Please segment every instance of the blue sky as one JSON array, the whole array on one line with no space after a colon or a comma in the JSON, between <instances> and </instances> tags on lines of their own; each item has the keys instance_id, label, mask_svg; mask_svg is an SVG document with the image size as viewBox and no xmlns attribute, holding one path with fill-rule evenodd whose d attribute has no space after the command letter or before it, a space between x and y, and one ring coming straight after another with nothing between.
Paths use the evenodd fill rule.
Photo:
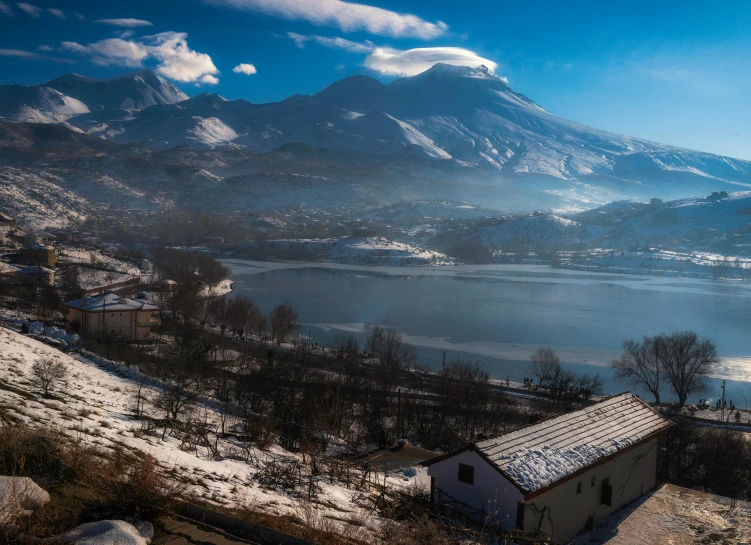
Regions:
<instances>
[{"instance_id":1,"label":"blue sky","mask_svg":"<svg viewBox=\"0 0 751 545\"><path fill-rule=\"evenodd\" d=\"M0 1L0 83L38 84L69 71L103 78L143 66L153 68L192 95L206 91L258 103L279 100L294 94L312 93L345 76L364 73L388 82L400 74L413 74L437 59L460 64L493 64L498 75L508 78L509 84L555 114L591 126L667 143L751 160L751 59L751 7L748 2L633 1L623 2L557 0L516 2L489 0L457 2L374 0L366 5L333 0L133 0L126 2L34 1L22 3Z\"/></svg>"}]
</instances>

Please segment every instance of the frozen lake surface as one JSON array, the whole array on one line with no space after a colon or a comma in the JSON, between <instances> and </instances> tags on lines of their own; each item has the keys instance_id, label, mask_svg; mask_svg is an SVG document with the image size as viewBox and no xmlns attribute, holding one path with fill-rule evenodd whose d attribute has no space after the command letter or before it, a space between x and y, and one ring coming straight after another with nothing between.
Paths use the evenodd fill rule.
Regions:
<instances>
[{"instance_id":1,"label":"frozen lake surface","mask_svg":"<svg viewBox=\"0 0 751 545\"><path fill-rule=\"evenodd\" d=\"M741 408L751 391L751 335L751 286L743 283L570 271L541 266L515 265L460 266L412 268L305 263L256 262L258 261L222 260L231 270L236 294L252 298L265 313L280 302L289 301L298 311L306 333L315 341L329 343L337 333L350 332L360 335L366 322L394 327L419 349L422 361L438 367L443 355L480 361L494 378L518 380L528 375L528 355L539 346L552 346L568 366L579 373L601 373L608 394L629 389L615 381L607 364L621 354L620 346L625 339L689 329L714 340L723 359L707 393L693 397L691 401L718 396L720 378L728 379L728 395Z\"/></svg>"}]
</instances>

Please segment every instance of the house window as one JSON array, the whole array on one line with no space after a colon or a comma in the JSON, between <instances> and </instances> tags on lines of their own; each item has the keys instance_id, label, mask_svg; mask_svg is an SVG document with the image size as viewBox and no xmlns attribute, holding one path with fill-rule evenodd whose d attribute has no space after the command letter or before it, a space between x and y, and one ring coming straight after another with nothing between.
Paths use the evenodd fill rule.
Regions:
<instances>
[{"instance_id":1,"label":"house window","mask_svg":"<svg viewBox=\"0 0 751 545\"><path fill-rule=\"evenodd\" d=\"M578 482L577 485L576 493L579 494L582 492L582 483L580 482Z\"/></svg>"},{"instance_id":2,"label":"house window","mask_svg":"<svg viewBox=\"0 0 751 545\"><path fill-rule=\"evenodd\" d=\"M595 487L596 485L596 476L592 475L594 476L591 476L591 487Z\"/></svg>"},{"instance_id":3,"label":"house window","mask_svg":"<svg viewBox=\"0 0 751 545\"><path fill-rule=\"evenodd\" d=\"M466 464L459 463L458 472L458 480L465 483L470 484L474 484L474 467Z\"/></svg>"},{"instance_id":4,"label":"house window","mask_svg":"<svg viewBox=\"0 0 751 545\"><path fill-rule=\"evenodd\" d=\"M606 478L601 481L601 493L600 504L610 506L612 506L612 487L609 482L609 478Z\"/></svg>"}]
</instances>

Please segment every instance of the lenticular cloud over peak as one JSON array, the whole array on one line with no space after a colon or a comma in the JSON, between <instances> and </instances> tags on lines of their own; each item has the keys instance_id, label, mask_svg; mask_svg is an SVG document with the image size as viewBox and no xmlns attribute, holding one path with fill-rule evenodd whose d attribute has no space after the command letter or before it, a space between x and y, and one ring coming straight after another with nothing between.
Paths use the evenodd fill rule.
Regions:
<instances>
[{"instance_id":1,"label":"lenticular cloud over peak","mask_svg":"<svg viewBox=\"0 0 751 545\"><path fill-rule=\"evenodd\" d=\"M371 54L365 59L364 65L368 68L385 75L402 76L412 76L424 72L436 64L446 64L458 66L468 66L474 69L484 65L492 74L499 64L491 60L484 58L469 50L456 47L441 47L417 48L404 51L386 47L380 47L373 50Z\"/></svg>"}]
</instances>

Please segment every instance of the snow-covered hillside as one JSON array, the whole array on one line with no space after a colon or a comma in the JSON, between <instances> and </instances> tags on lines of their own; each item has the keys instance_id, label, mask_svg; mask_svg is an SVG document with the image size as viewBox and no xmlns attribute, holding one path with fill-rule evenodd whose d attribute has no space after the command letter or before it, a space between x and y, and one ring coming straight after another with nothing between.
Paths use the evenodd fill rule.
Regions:
<instances>
[{"instance_id":1,"label":"snow-covered hillside","mask_svg":"<svg viewBox=\"0 0 751 545\"><path fill-rule=\"evenodd\" d=\"M341 238L313 239L279 240L265 241L265 249L275 249L287 251L304 259L318 259L349 264L387 265L394 266L453 265L455 261L444 254L405 243L392 241L382 237L343 237Z\"/></svg>"},{"instance_id":2,"label":"snow-covered hillside","mask_svg":"<svg viewBox=\"0 0 751 545\"><path fill-rule=\"evenodd\" d=\"M89 109L85 104L50 87L26 87L19 85L5 85L0 87L0 120L16 122L47 123L58 123L63 122L72 117L87 113Z\"/></svg>"},{"instance_id":3,"label":"snow-covered hillside","mask_svg":"<svg viewBox=\"0 0 751 545\"><path fill-rule=\"evenodd\" d=\"M718 193L705 197L697 197L664 202L656 199L648 203L632 201L619 201L587 211L562 217L554 214L540 214L512 219L499 219L494 225L478 226L475 236L483 243L495 248L508 248L515 250L525 247L535 250L605 249L617 252L599 255L597 259L602 266L616 267L618 263L625 267L627 261L640 264L639 268L650 267L658 269L670 266L670 262L685 261L706 266L726 255L751 257L751 191L731 193ZM656 260L664 263L655 267ZM702 257L708 251L712 256Z\"/></svg>"},{"instance_id":4,"label":"snow-covered hillside","mask_svg":"<svg viewBox=\"0 0 751 545\"><path fill-rule=\"evenodd\" d=\"M273 445L266 452L243 444L233 435L218 440L218 457L203 447L189 447L170 434L162 435L161 430L147 429L147 420L134 417L134 393L143 376L136 370L86 353L70 355L13 331L0 327L0 409L8 416L30 424L38 423L55 428L75 438L104 449L122 448L152 454L162 468L189 484L189 492L212 503L228 506L252 505L269 514L294 516L299 513L300 501L280 488L272 490L258 478L268 465L275 462L299 460L298 456ZM340 483L321 478L316 480L319 501L311 505L318 516L329 517L346 525L349 519L356 519L365 532L379 523L376 516L368 516L357 504L357 499L363 494ZM50 357L62 363L68 372L65 380L53 389L51 397L44 398L31 379L31 369L34 362ZM220 404L209 398L199 400L196 417L217 428L221 419ZM407 487L419 482L424 485L426 478L425 470L421 468L392 475L389 481L397 486ZM144 414L157 414L151 401L167 385L153 379L146 378L142 394L145 401ZM226 429L234 432L238 421L230 416Z\"/></svg>"}]
</instances>

